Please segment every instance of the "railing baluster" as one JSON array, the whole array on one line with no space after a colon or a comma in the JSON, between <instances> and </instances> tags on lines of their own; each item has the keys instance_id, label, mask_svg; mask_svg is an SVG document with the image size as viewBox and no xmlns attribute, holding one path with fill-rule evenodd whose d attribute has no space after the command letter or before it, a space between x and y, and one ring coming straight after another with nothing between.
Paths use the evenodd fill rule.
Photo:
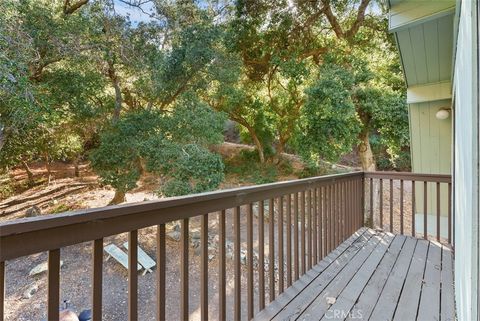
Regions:
<instances>
[{"instance_id":1,"label":"railing baluster","mask_svg":"<svg viewBox=\"0 0 480 321\"><path fill-rule=\"evenodd\" d=\"M128 320L133 321L138 320L138 260L138 230L133 230L128 233L128 268L128 300L129 303L128 308Z\"/></svg>"},{"instance_id":2,"label":"railing baluster","mask_svg":"<svg viewBox=\"0 0 480 321\"><path fill-rule=\"evenodd\" d=\"M374 204L373 197L374 193L373 178L370 178L370 213L371 223L370 221L371 227L373 227L375 226L374 209Z\"/></svg>"},{"instance_id":3,"label":"railing baluster","mask_svg":"<svg viewBox=\"0 0 480 321\"><path fill-rule=\"evenodd\" d=\"M349 201L349 189L348 191L349 185L349 181L345 181L344 186L344 197L345 217L345 234L347 239L352 233L349 231L351 230L350 225L350 220Z\"/></svg>"},{"instance_id":4,"label":"railing baluster","mask_svg":"<svg viewBox=\"0 0 480 321\"><path fill-rule=\"evenodd\" d=\"M189 219L187 218L181 221L181 300L180 304L181 318L183 320L189 320Z\"/></svg>"},{"instance_id":5,"label":"railing baluster","mask_svg":"<svg viewBox=\"0 0 480 321\"><path fill-rule=\"evenodd\" d=\"M400 234L403 235L404 233L404 180L400 180Z\"/></svg>"},{"instance_id":6,"label":"railing baluster","mask_svg":"<svg viewBox=\"0 0 480 321\"><path fill-rule=\"evenodd\" d=\"M298 226L299 213L298 209L299 203L299 199L297 191L294 195L294 268L295 280L299 280L299 230L298 232L299 224Z\"/></svg>"},{"instance_id":7,"label":"railing baluster","mask_svg":"<svg viewBox=\"0 0 480 321\"><path fill-rule=\"evenodd\" d=\"M286 239L287 237L286 252L286 256L287 276L287 287L291 286L292 284L292 274L291 245L292 241L291 236L291 228L292 224L291 219L291 194L288 194L287 197L286 209L287 211L286 215L287 217L287 234Z\"/></svg>"},{"instance_id":8,"label":"railing baluster","mask_svg":"<svg viewBox=\"0 0 480 321\"><path fill-rule=\"evenodd\" d=\"M383 179L379 179L379 199L380 223L380 229L384 230L383 229L383 192Z\"/></svg>"},{"instance_id":9,"label":"railing baluster","mask_svg":"<svg viewBox=\"0 0 480 321\"><path fill-rule=\"evenodd\" d=\"M358 197L357 192L356 180L353 180L352 183L352 202L354 219L354 223L355 229L358 229L358 220L357 205L357 201Z\"/></svg>"},{"instance_id":10,"label":"railing baluster","mask_svg":"<svg viewBox=\"0 0 480 321\"><path fill-rule=\"evenodd\" d=\"M340 182L338 182L338 211L339 215L338 222L338 234L339 238L338 243L337 245L343 242L343 230L344 226L343 211L343 184L340 180Z\"/></svg>"},{"instance_id":11,"label":"railing baluster","mask_svg":"<svg viewBox=\"0 0 480 321\"><path fill-rule=\"evenodd\" d=\"M427 204L428 204L427 201L428 192L427 187L427 181L424 181L424 239L428 239L427 224L428 226L427 215L427 209L428 211Z\"/></svg>"},{"instance_id":12,"label":"railing baluster","mask_svg":"<svg viewBox=\"0 0 480 321\"><path fill-rule=\"evenodd\" d=\"M253 205L250 203L247 207L247 312L248 320L253 319L254 311L254 293L253 282L254 284L253 275Z\"/></svg>"},{"instance_id":13,"label":"railing baluster","mask_svg":"<svg viewBox=\"0 0 480 321\"><path fill-rule=\"evenodd\" d=\"M353 227L351 222L351 218L352 218L351 214L350 195L350 191L349 189L350 185L350 181L348 181L346 182L345 193L346 210L347 220L347 239L352 233L353 235Z\"/></svg>"},{"instance_id":14,"label":"railing baluster","mask_svg":"<svg viewBox=\"0 0 480 321\"><path fill-rule=\"evenodd\" d=\"M361 179L357 179L357 208L358 224L359 229L363 224L363 218L362 199L362 179L360 178Z\"/></svg>"},{"instance_id":15,"label":"railing baluster","mask_svg":"<svg viewBox=\"0 0 480 321\"><path fill-rule=\"evenodd\" d=\"M331 249L329 250L333 251L335 249L336 245L336 218L336 185L334 182L331 187L331 213L332 233L332 238Z\"/></svg>"},{"instance_id":16,"label":"railing baluster","mask_svg":"<svg viewBox=\"0 0 480 321\"><path fill-rule=\"evenodd\" d=\"M335 186L333 183L330 187L330 212L331 238L330 251L333 251L335 248Z\"/></svg>"},{"instance_id":17,"label":"railing baluster","mask_svg":"<svg viewBox=\"0 0 480 321\"><path fill-rule=\"evenodd\" d=\"M342 202L342 231L343 235L342 240L343 242L347 237L348 230L347 221L347 212L346 193L346 183L348 183L344 181L343 183L342 181L342 196L341 194Z\"/></svg>"},{"instance_id":18,"label":"railing baluster","mask_svg":"<svg viewBox=\"0 0 480 321\"><path fill-rule=\"evenodd\" d=\"M157 227L157 236L156 240L157 242L156 246L157 266L156 274L157 280L157 320L161 321L165 320L166 316L165 303L166 297L166 293L165 289L166 285L166 247L165 228L165 224L158 224Z\"/></svg>"},{"instance_id":19,"label":"railing baluster","mask_svg":"<svg viewBox=\"0 0 480 321\"><path fill-rule=\"evenodd\" d=\"M362 227L365 225L364 222L365 201L364 192L363 185L364 187L364 182L363 178L359 178L359 204L360 222L359 226Z\"/></svg>"},{"instance_id":20,"label":"railing baluster","mask_svg":"<svg viewBox=\"0 0 480 321\"><path fill-rule=\"evenodd\" d=\"M201 252L200 287L200 302L201 316L201 320L204 321L208 320L208 214L201 215L201 233L200 238L201 248Z\"/></svg>"},{"instance_id":21,"label":"railing baluster","mask_svg":"<svg viewBox=\"0 0 480 321\"><path fill-rule=\"evenodd\" d=\"M343 188L343 182L340 181L339 184L338 188L339 196L339 214L340 212L339 219L339 227L340 243L343 242L344 238L344 207Z\"/></svg>"},{"instance_id":22,"label":"railing baluster","mask_svg":"<svg viewBox=\"0 0 480 321\"><path fill-rule=\"evenodd\" d=\"M327 196L327 186L325 186L321 188L322 198L322 206L323 226L323 233L322 237L323 241L323 256L325 257L328 253L328 217Z\"/></svg>"},{"instance_id":23,"label":"railing baluster","mask_svg":"<svg viewBox=\"0 0 480 321\"><path fill-rule=\"evenodd\" d=\"M332 196L333 204L333 211L334 237L334 241L332 250L336 248L338 244L338 215L338 185L336 181L333 186L333 198Z\"/></svg>"},{"instance_id":24,"label":"railing baluster","mask_svg":"<svg viewBox=\"0 0 480 321\"><path fill-rule=\"evenodd\" d=\"M390 179L390 195L389 199L390 205L389 204L390 216L390 232L393 232L393 181L394 180Z\"/></svg>"},{"instance_id":25,"label":"railing baluster","mask_svg":"<svg viewBox=\"0 0 480 321\"><path fill-rule=\"evenodd\" d=\"M364 217L365 203L364 190L363 188L364 182L363 178L359 178L359 220L360 218L359 224L359 228L364 226Z\"/></svg>"},{"instance_id":26,"label":"railing baluster","mask_svg":"<svg viewBox=\"0 0 480 321\"><path fill-rule=\"evenodd\" d=\"M332 252L333 246L333 229L332 218L333 218L332 211L333 213L332 204L333 206L332 197L333 192L332 194L333 187L332 185L328 185L328 234L329 234L328 239L328 253Z\"/></svg>"},{"instance_id":27,"label":"railing baluster","mask_svg":"<svg viewBox=\"0 0 480 321\"><path fill-rule=\"evenodd\" d=\"M452 218L452 195L452 184L450 183L448 183L448 219L447 217L448 223L448 233L447 231L448 237L448 243L451 244L452 242Z\"/></svg>"},{"instance_id":28,"label":"railing baluster","mask_svg":"<svg viewBox=\"0 0 480 321\"><path fill-rule=\"evenodd\" d=\"M259 285L259 310L263 310L265 307L265 277L264 272L265 274L264 268L265 264L264 249L264 202L263 200L258 203L259 208L258 223L258 239L259 265L258 269L259 277L258 275Z\"/></svg>"},{"instance_id":29,"label":"railing baluster","mask_svg":"<svg viewBox=\"0 0 480 321\"><path fill-rule=\"evenodd\" d=\"M415 221L416 203L415 205L416 197L415 193L416 195L415 189L416 185L414 180L412 180L412 215L411 222L412 232L412 236L414 237L416 236Z\"/></svg>"},{"instance_id":30,"label":"railing baluster","mask_svg":"<svg viewBox=\"0 0 480 321\"><path fill-rule=\"evenodd\" d=\"M351 199L350 203L351 209L352 223L352 227L354 231L358 230L356 217L355 210L355 182L353 179L350 183L350 189Z\"/></svg>"},{"instance_id":31,"label":"railing baluster","mask_svg":"<svg viewBox=\"0 0 480 321\"><path fill-rule=\"evenodd\" d=\"M350 193L350 201L352 228L353 230L357 230L357 222L355 206L355 182L353 179L350 183L350 189L349 187Z\"/></svg>"},{"instance_id":32,"label":"railing baluster","mask_svg":"<svg viewBox=\"0 0 480 321\"><path fill-rule=\"evenodd\" d=\"M5 262L1 261L3 262L0 262L0 321L3 321L4 319L4 310L5 290Z\"/></svg>"},{"instance_id":33,"label":"railing baluster","mask_svg":"<svg viewBox=\"0 0 480 321\"><path fill-rule=\"evenodd\" d=\"M102 288L103 266L103 238L101 238L93 241L92 270L92 321L98 321L102 320Z\"/></svg>"},{"instance_id":34,"label":"railing baluster","mask_svg":"<svg viewBox=\"0 0 480 321\"><path fill-rule=\"evenodd\" d=\"M283 218L284 214L283 205L283 196L278 198L279 206L279 213L277 221L277 225L278 231L277 230L278 246L278 267L279 275L278 290L279 296L284 290L284 246L283 241L284 237L283 232Z\"/></svg>"},{"instance_id":35,"label":"railing baluster","mask_svg":"<svg viewBox=\"0 0 480 321\"><path fill-rule=\"evenodd\" d=\"M356 188L356 210L357 222L357 226L359 229L362 225L362 214L363 216L361 205L362 205L361 184L361 179L357 179L355 182Z\"/></svg>"},{"instance_id":36,"label":"railing baluster","mask_svg":"<svg viewBox=\"0 0 480 321\"><path fill-rule=\"evenodd\" d=\"M323 246L323 239L324 235L323 230L323 218L322 187L318 187L316 190L317 195L318 217L318 230L317 234L318 240L318 261L322 260L324 255Z\"/></svg>"},{"instance_id":37,"label":"railing baluster","mask_svg":"<svg viewBox=\"0 0 480 321\"><path fill-rule=\"evenodd\" d=\"M304 275L306 271L305 249L306 247L305 240L306 242L305 231L305 191L302 191L301 194L301 240L300 238L301 244L301 274Z\"/></svg>"},{"instance_id":38,"label":"railing baluster","mask_svg":"<svg viewBox=\"0 0 480 321\"><path fill-rule=\"evenodd\" d=\"M60 249L55 249L48 252L48 284L47 288L48 298L48 304L47 315L49 321L59 321L59 312L60 290Z\"/></svg>"},{"instance_id":39,"label":"railing baluster","mask_svg":"<svg viewBox=\"0 0 480 321\"><path fill-rule=\"evenodd\" d=\"M438 181L436 184L436 194L437 220L436 228L437 236L437 241L440 241L440 184Z\"/></svg>"},{"instance_id":40,"label":"railing baluster","mask_svg":"<svg viewBox=\"0 0 480 321\"><path fill-rule=\"evenodd\" d=\"M226 210L222 210L219 214L219 276L219 320L226 320L226 251L225 247L226 235L226 225L225 221L226 217Z\"/></svg>"},{"instance_id":41,"label":"railing baluster","mask_svg":"<svg viewBox=\"0 0 480 321\"><path fill-rule=\"evenodd\" d=\"M352 198L352 181L348 181L347 184L347 202L348 222L348 228L349 234L353 234L355 230L355 225L353 213Z\"/></svg>"},{"instance_id":42,"label":"railing baluster","mask_svg":"<svg viewBox=\"0 0 480 321\"><path fill-rule=\"evenodd\" d=\"M241 321L241 266L240 257L241 245L240 214L241 210L240 206L236 206L234 212L234 229L235 233L234 252L234 321Z\"/></svg>"},{"instance_id":43,"label":"railing baluster","mask_svg":"<svg viewBox=\"0 0 480 321\"><path fill-rule=\"evenodd\" d=\"M342 188L342 184L341 180L338 184L337 190L338 196L337 195L338 203L338 220L337 218L338 224L338 230L339 238L338 236L337 247L342 241L343 243L343 209Z\"/></svg>"},{"instance_id":44,"label":"railing baluster","mask_svg":"<svg viewBox=\"0 0 480 321\"><path fill-rule=\"evenodd\" d=\"M307 247L307 265L309 271L312 267L312 258L313 254L312 247L312 191L310 188L307 193L307 242L308 240Z\"/></svg>"},{"instance_id":45,"label":"railing baluster","mask_svg":"<svg viewBox=\"0 0 480 321\"><path fill-rule=\"evenodd\" d=\"M316 188L312 189L313 198L312 202L313 212L312 229L313 228L312 234L313 256L313 260L312 265L316 265L318 261L317 246L317 217L318 213L317 208L317 199Z\"/></svg>"},{"instance_id":46,"label":"railing baluster","mask_svg":"<svg viewBox=\"0 0 480 321\"><path fill-rule=\"evenodd\" d=\"M275 261L274 248L275 243L274 232L274 200L270 198L269 203L269 301L272 302L275 298Z\"/></svg>"}]
</instances>

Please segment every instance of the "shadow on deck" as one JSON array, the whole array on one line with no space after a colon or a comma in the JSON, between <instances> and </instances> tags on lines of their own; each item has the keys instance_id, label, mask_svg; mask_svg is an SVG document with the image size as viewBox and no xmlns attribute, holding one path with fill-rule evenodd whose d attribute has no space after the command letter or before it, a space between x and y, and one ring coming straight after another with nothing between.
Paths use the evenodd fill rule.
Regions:
<instances>
[{"instance_id":1,"label":"shadow on deck","mask_svg":"<svg viewBox=\"0 0 480 321\"><path fill-rule=\"evenodd\" d=\"M423 320L455 320L453 274L453 256L450 247L438 243L402 235L396 235L385 232L362 228L339 246L303 276L274 301L256 316L255 320Z\"/></svg>"}]
</instances>

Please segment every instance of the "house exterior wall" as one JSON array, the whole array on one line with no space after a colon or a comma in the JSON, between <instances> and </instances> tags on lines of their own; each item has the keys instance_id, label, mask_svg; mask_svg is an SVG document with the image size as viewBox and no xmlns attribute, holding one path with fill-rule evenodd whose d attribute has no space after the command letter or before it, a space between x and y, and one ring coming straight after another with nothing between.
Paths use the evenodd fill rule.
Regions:
<instances>
[{"instance_id":1,"label":"house exterior wall","mask_svg":"<svg viewBox=\"0 0 480 321\"><path fill-rule=\"evenodd\" d=\"M479 96L478 77L479 73L478 52L478 0L463 0L457 5L458 15L458 31L455 56L454 79L454 193L455 233L454 245L455 249L455 282L456 300L458 320L462 321L479 320L479 299L478 294L479 284L479 180Z\"/></svg>"},{"instance_id":2,"label":"house exterior wall","mask_svg":"<svg viewBox=\"0 0 480 321\"><path fill-rule=\"evenodd\" d=\"M452 117L442 120L437 119L435 115L440 108L451 108L451 99L440 100L409 104L409 111L412 167L412 171L418 173L447 174L451 174L452 168ZM436 184L428 184L427 201L427 221L428 233L432 235L436 235L436 215L437 211L436 206ZM441 186L440 200L441 220L440 225L441 237L447 237L448 233L448 223L447 219L448 211L448 190L447 186ZM418 183L416 187L416 226L418 231L423 231L424 216L423 184Z\"/></svg>"}]
</instances>

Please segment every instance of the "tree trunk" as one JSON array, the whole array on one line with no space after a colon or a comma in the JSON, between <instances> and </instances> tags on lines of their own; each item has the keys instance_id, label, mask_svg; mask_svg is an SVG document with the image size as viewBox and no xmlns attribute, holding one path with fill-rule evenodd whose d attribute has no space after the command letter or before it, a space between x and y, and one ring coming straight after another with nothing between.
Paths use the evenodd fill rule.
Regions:
<instances>
[{"instance_id":1,"label":"tree trunk","mask_svg":"<svg viewBox=\"0 0 480 321\"><path fill-rule=\"evenodd\" d=\"M254 143L255 144L259 154L259 158L261 163L265 163L265 158L264 153L263 146L258 138L256 134L253 130L251 131L249 130L251 136Z\"/></svg>"},{"instance_id":2,"label":"tree trunk","mask_svg":"<svg viewBox=\"0 0 480 321\"><path fill-rule=\"evenodd\" d=\"M376 169L375 161L374 157L369 140L369 130L362 130L362 131L359 135L360 143L358 148L358 152L362 167L363 172L364 171L375 171Z\"/></svg>"},{"instance_id":3,"label":"tree trunk","mask_svg":"<svg viewBox=\"0 0 480 321\"><path fill-rule=\"evenodd\" d=\"M376 166L374 157L369 140L369 130L364 128L359 135L360 143L358 148L358 152L362 167L362 171L376 171ZM381 195L379 195L379 190L378 185L374 184L372 192L374 196L373 200L374 202L373 207L369 211L365 211L366 215L365 220L365 226L369 227L373 227L373 213L377 211L379 205L377 201ZM369 189L370 188L370 184L365 184L366 188ZM367 195L371 192L367 189Z\"/></svg>"},{"instance_id":4,"label":"tree trunk","mask_svg":"<svg viewBox=\"0 0 480 321\"><path fill-rule=\"evenodd\" d=\"M80 177L79 164L80 160L80 156L76 157L73 164L74 164L74 176L76 177Z\"/></svg>"},{"instance_id":5,"label":"tree trunk","mask_svg":"<svg viewBox=\"0 0 480 321\"><path fill-rule=\"evenodd\" d=\"M7 128L6 128L1 129L0 127L0 151L1 151L6 142L9 131Z\"/></svg>"},{"instance_id":6,"label":"tree trunk","mask_svg":"<svg viewBox=\"0 0 480 321\"><path fill-rule=\"evenodd\" d=\"M114 205L122 203L126 201L126 199L125 192L117 190L115 190L115 194L113 198L108 205Z\"/></svg>"},{"instance_id":7,"label":"tree trunk","mask_svg":"<svg viewBox=\"0 0 480 321\"><path fill-rule=\"evenodd\" d=\"M114 88L115 94L115 104L113 116L113 121L115 122L119 119L121 110L122 108L122 95L119 81L118 77L116 73L115 67L113 62L109 60L108 63L108 76L111 81Z\"/></svg>"},{"instance_id":8,"label":"tree trunk","mask_svg":"<svg viewBox=\"0 0 480 321\"><path fill-rule=\"evenodd\" d=\"M51 167L50 158L48 154L45 154L45 164L47 172L48 178L47 184L49 185L51 181L52 176Z\"/></svg>"},{"instance_id":9,"label":"tree trunk","mask_svg":"<svg viewBox=\"0 0 480 321\"><path fill-rule=\"evenodd\" d=\"M21 161L22 165L25 170L27 174L28 180L28 184L29 186L33 186L34 184L34 177L33 173L30 169L28 165L25 161Z\"/></svg>"},{"instance_id":10,"label":"tree trunk","mask_svg":"<svg viewBox=\"0 0 480 321\"><path fill-rule=\"evenodd\" d=\"M140 157L137 160L137 167L141 176L145 175L147 171L146 168L145 160Z\"/></svg>"},{"instance_id":11,"label":"tree trunk","mask_svg":"<svg viewBox=\"0 0 480 321\"><path fill-rule=\"evenodd\" d=\"M231 120L235 121L246 128L248 131L257 149L259 154L259 158L261 163L265 163L265 157L262 143L260 141L253 127L249 125L247 121L244 119L240 117L232 117Z\"/></svg>"}]
</instances>

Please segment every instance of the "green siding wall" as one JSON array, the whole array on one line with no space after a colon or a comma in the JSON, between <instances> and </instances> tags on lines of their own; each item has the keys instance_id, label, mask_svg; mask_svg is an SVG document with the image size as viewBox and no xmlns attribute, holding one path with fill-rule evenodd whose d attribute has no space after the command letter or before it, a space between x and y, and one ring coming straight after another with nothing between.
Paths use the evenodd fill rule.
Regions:
<instances>
[{"instance_id":1,"label":"green siding wall","mask_svg":"<svg viewBox=\"0 0 480 321\"><path fill-rule=\"evenodd\" d=\"M450 108L451 100L442 100L438 101L417 103L409 105L411 143L412 163L412 171L419 173L446 174L451 174L452 144L452 117L442 120L438 120L435 116L436 112L442 108ZM428 233L432 235L436 235L436 215L437 211L436 192L436 184L430 182L427 186L427 221ZM448 233L448 223L447 219L448 211L448 188L445 184L441 184L440 190L441 236L446 237ZM416 183L416 221L417 231L423 231L424 200L423 183Z\"/></svg>"},{"instance_id":2,"label":"green siding wall","mask_svg":"<svg viewBox=\"0 0 480 321\"><path fill-rule=\"evenodd\" d=\"M451 174L451 159L452 151L451 147L452 139L452 116L444 120L438 120L435 116L436 112L442 108L450 108L451 104L450 100L439 101L410 104L409 106L411 137L412 169L415 172L442 174Z\"/></svg>"}]
</instances>

